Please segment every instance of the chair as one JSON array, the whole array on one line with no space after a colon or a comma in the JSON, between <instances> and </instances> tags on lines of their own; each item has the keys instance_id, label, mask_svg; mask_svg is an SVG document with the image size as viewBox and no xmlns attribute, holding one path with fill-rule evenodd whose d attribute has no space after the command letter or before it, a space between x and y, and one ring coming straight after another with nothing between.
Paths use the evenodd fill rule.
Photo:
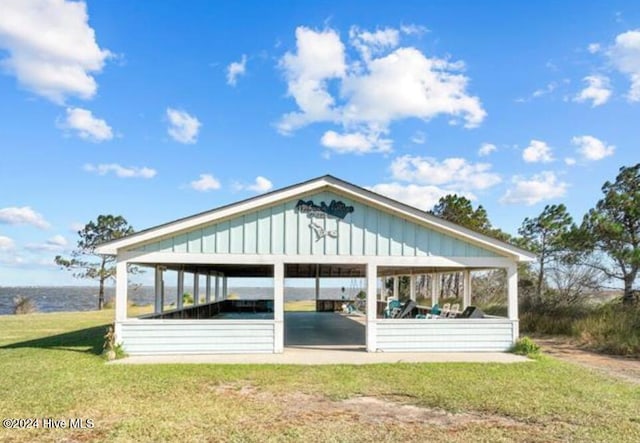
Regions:
<instances>
[{"instance_id":1,"label":"chair","mask_svg":"<svg viewBox=\"0 0 640 443\"><path fill-rule=\"evenodd\" d=\"M391 298L387 298L387 307L384 312L384 317L387 318L393 318L400 312L402 304L399 300Z\"/></svg>"},{"instance_id":2,"label":"chair","mask_svg":"<svg viewBox=\"0 0 640 443\"><path fill-rule=\"evenodd\" d=\"M452 305L450 310L447 316L449 318L455 318L461 313L460 308L460 304L458 303L456 303Z\"/></svg>"},{"instance_id":3,"label":"chair","mask_svg":"<svg viewBox=\"0 0 640 443\"><path fill-rule=\"evenodd\" d=\"M449 316L449 313L451 308L451 304L449 303L445 303L442 308L442 317L446 317L445 318Z\"/></svg>"}]
</instances>

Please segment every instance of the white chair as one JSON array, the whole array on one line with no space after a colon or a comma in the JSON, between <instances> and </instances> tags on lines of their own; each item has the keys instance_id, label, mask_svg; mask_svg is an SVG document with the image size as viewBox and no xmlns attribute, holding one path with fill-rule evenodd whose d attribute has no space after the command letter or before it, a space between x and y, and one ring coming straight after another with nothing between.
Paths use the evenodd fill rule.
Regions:
<instances>
[{"instance_id":1,"label":"white chair","mask_svg":"<svg viewBox=\"0 0 640 443\"><path fill-rule=\"evenodd\" d=\"M441 311L441 316L445 318L449 316L449 313L451 308L451 304L449 303L445 303L442 308Z\"/></svg>"},{"instance_id":2,"label":"white chair","mask_svg":"<svg viewBox=\"0 0 640 443\"><path fill-rule=\"evenodd\" d=\"M452 318L456 318L457 316L460 312L460 304L458 303L456 303L452 305L447 317Z\"/></svg>"}]
</instances>

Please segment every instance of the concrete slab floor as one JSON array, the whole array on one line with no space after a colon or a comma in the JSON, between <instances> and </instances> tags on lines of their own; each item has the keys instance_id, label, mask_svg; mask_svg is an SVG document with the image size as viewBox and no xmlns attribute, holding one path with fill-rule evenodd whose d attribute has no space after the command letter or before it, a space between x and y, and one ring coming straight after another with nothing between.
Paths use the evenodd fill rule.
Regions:
<instances>
[{"instance_id":1,"label":"concrete slab floor","mask_svg":"<svg viewBox=\"0 0 640 443\"><path fill-rule=\"evenodd\" d=\"M286 347L283 354L227 354L205 355L173 355L151 356L133 356L111 362L111 364L192 364L196 363L205 364L269 364L282 365L286 364L299 365L334 365L338 364L355 365L390 363L515 363L532 361L528 358L508 353L493 352L461 353L447 353L443 352L435 353L369 353L358 347L344 347L340 348L324 347Z\"/></svg>"}]
</instances>

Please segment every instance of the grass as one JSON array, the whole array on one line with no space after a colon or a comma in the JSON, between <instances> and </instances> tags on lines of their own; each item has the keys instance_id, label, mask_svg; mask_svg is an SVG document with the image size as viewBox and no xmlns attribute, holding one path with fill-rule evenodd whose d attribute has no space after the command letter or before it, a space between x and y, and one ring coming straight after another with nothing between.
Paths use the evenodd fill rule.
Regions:
<instances>
[{"instance_id":1,"label":"grass","mask_svg":"<svg viewBox=\"0 0 640 443\"><path fill-rule=\"evenodd\" d=\"M98 312L0 316L0 418L88 418L95 421L94 429L0 429L0 441L239 441L497 441L640 441L640 388L544 356L533 362L514 364L390 364L355 366L163 365L108 365L99 357L105 328L113 320L113 310ZM375 408L351 409L344 400L363 396L387 400L394 408L378 413ZM423 420L407 420L403 404L432 409ZM446 419L431 423L427 417L443 413Z\"/></svg>"},{"instance_id":2,"label":"grass","mask_svg":"<svg viewBox=\"0 0 640 443\"><path fill-rule=\"evenodd\" d=\"M546 335L563 335L573 337L578 344L587 349L615 355L640 356L640 306L636 305L625 306L616 300L611 302L595 305L590 305L585 303L574 306L561 307L545 311L532 309L522 310L520 316L520 325L522 332Z\"/></svg>"}]
</instances>

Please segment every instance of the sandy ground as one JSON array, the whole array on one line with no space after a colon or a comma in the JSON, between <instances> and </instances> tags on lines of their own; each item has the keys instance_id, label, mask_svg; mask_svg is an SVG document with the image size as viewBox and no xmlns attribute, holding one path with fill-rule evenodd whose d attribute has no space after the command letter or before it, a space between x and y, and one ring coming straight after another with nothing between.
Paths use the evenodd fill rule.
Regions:
<instances>
[{"instance_id":1,"label":"sandy ground","mask_svg":"<svg viewBox=\"0 0 640 443\"><path fill-rule=\"evenodd\" d=\"M640 360L636 359L600 354L581 349L572 342L570 338L550 336L534 338L534 341L539 344L544 352L556 358L580 365L618 379L636 384L640 384Z\"/></svg>"}]
</instances>

